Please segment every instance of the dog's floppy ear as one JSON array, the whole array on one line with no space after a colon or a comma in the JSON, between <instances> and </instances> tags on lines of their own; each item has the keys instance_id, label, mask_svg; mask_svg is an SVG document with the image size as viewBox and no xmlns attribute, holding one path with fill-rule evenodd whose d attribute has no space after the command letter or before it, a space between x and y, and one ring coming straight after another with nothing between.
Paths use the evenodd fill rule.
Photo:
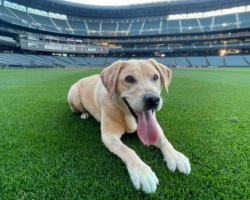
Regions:
<instances>
[{"instance_id":1,"label":"dog's floppy ear","mask_svg":"<svg viewBox=\"0 0 250 200\"><path fill-rule=\"evenodd\" d=\"M100 76L103 84L107 90L110 97L111 96L115 93L117 79L119 75L121 67L124 62L120 60L118 60L111 65L107 67L107 68L103 70Z\"/></svg>"},{"instance_id":2,"label":"dog's floppy ear","mask_svg":"<svg viewBox=\"0 0 250 200\"><path fill-rule=\"evenodd\" d=\"M168 87L171 81L172 74L171 70L167 67L159 63L153 59L148 60L151 62L151 63L156 69L159 73L161 78L161 80L164 86L166 91L168 92Z\"/></svg>"}]
</instances>

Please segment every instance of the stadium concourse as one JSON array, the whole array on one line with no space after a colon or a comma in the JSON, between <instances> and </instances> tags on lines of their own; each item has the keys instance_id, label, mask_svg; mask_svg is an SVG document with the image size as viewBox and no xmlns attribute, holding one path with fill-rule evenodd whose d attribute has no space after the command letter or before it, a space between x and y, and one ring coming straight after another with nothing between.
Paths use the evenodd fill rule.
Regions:
<instances>
[{"instance_id":1,"label":"stadium concourse","mask_svg":"<svg viewBox=\"0 0 250 200\"><path fill-rule=\"evenodd\" d=\"M250 38L249 34L250 22L250 3L246 0L233 1L229 0L225 3L213 0L208 1L180 0L124 6L95 6L73 3L65 1L49 0L28 1L14 0L8 1L0 0L0 68L13 68L62 67L74 67L78 68L95 67L104 67L119 59L125 60L132 59L146 59L153 58L163 64L173 67L250 67ZM98 12L97 16L94 11Z\"/></svg>"}]
</instances>

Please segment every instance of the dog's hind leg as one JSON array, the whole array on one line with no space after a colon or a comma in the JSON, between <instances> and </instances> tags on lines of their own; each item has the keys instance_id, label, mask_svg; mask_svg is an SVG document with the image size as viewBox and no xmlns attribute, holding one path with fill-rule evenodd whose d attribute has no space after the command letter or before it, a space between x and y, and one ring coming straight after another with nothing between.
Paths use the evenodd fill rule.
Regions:
<instances>
[{"instance_id":1,"label":"dog's hind leg","mask_svg":"<svg viewBox=\"0 0 250 200\"><path fill-rule=\"evenodd\" d=\"M81 102L80 95L78 87L74 84L70 89L68 96L68 102L72 111L76 113L82 113L81 117L82 119L86 119L90 117L91 116L84 107Z\"/></svg>"}]
</instances>

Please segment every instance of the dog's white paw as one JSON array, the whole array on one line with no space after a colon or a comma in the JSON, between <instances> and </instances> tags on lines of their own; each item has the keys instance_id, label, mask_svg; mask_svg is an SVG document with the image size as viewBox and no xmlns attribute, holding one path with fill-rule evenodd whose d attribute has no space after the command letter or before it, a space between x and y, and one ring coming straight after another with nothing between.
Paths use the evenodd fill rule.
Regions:
<instances>
[{"instance_id":1,"label":"dog's white paw","mask_svg":"<svg viewBox=\"0 0 250 200\"><path fill-rule=\"evenodd\" d=\"M127 166L130 175L131 181L132 179L133 184L137 190L142 189L145 193L149 194L150 193L154 193L156 190L159 183L159 181L155 174L151 169L151 168L144 163L141 164L132 166L133 165Z\"/></svg>"},{"instance_id":2,"label":"dog's white paw","mask_svg":"<svg viewBox=\"0 0 250 200\"><path fill-rule=\"evenodd\" d=\"M187 175L191 173L191 166L188 158L181 153L173 149L171 152L169 152L167 157L164 159L167 163L168 168L173 172L177 169L182 173L188 174Z\"/></svg>"},{"instance_id":3,"label":"dog's white paw","mask_svg":"<svg viewBox=\"0 0 250 200\"><path fill-rule=\"evenodd\" d=\"M82 113L81 117L82 119L86 119L90 117L91 115L87 112L83 113Z\"/></svg>"}]
</instances>

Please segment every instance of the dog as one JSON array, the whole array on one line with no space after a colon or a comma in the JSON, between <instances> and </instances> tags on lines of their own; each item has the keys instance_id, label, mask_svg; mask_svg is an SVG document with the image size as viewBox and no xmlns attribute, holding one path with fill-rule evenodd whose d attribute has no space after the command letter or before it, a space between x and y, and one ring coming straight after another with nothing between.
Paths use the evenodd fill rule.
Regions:
<instances>
[{"instance_id":1,"label":"dog","mask_svg":"<svg viewBox=\"0 0 250 200\"><path fill-rule=\"evenodd\" d=\"M68 96L68 102L72 111L76 113L81 113L81 118L86 119L91 116L101 123L101 137L103 142L108 149L122 159L126 166L133 184L137 190L141 189L146 193L155 193L159 181L157 177L150 167L141 160L134 151L122 143L120 139L124 133L135 133L136 131L139 138L144 145L153 145L157 147L161 150L165 160L169 169L173 172L177 169L181 172L186 174L190 174L191 170L189 159L181 153L175 150L165 136L161 128L156 119L155 113L162 108L162 100L160 96L162 84L167 92L171 79L171 70L167 67L159 63L153 59L147 60L139 60L117 61L103 70L100 75L94 75L80 80L71 87Z\"/></svg>"}]
</instances>

